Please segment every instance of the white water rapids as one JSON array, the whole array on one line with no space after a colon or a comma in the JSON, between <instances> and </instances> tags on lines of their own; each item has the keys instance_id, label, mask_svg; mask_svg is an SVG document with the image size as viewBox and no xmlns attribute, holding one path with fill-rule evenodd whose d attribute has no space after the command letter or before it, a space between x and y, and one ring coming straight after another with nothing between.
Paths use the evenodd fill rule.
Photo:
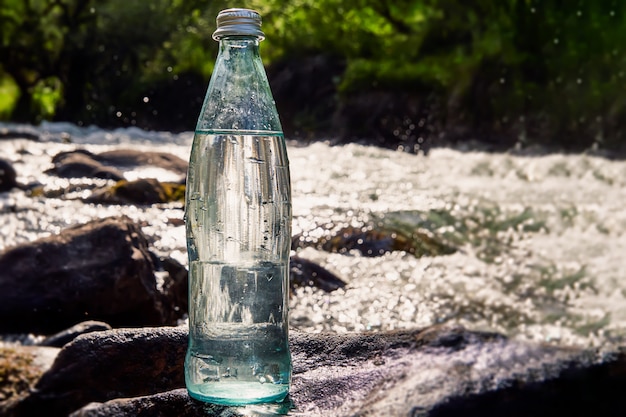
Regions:
<instances>
[{"instance_id":1,"label":"white water rapids","mask_svg":"<svg viewBox=\"0 0 626 417\"><path fill-rule=\"evenodd\" d=\"M294 211L294 233L321 234L323 224L359 224L359 219L395 211L444 211L477 232L452 255L417 258L405 252L394 252L378 257L364 257L355 252L340 254L305 248L298 255L321 264L348 283L345 288L329 293L310 287L296 289L290 301L290 325L305 331L362 331L420 327L442 322L461 324L471 329L497 331L514 338L568 345L599 346L626 341L626 163L595 156L554 154L531 156L435 148L427 157L359 145L333 146L317 142L306 146L289 143ZM0 250L58 232L68 226L103 217L125 214L141 223L144 231L153 241L154 251L172 256L186 265L186 255L182 205L114 206L87 204L73 198L90 191L78 189L64 198L29 197L23 190L0 193ZM175 134L127 129L111 131L60 124L45 124L39 127L12 125L0 126L40 134L42 141L20 139L0 140L0 157L13 162L20 183L40 183L49 190L88 183L85 179L64 179L43 173L52 166L51 159L58 152L82 148L95 152L119 148L129 148L166 151L188 160L192 133ZM512 227L495 231L496 240L481 240L480 219L491 213L501 222L522 214L538 228ZM156 177L162 180L173 180L172 173L157 169L137 169L126 172L126 178ZM435 235L449 231L450 225L434 231ZM479 254L488 252L495 254L487 259Z\"/></svg>"}]
</instances>

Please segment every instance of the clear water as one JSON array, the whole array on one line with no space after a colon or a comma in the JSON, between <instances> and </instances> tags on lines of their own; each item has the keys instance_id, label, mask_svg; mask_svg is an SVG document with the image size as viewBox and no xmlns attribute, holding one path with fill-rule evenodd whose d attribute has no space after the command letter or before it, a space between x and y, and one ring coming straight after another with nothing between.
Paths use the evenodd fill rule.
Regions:
<instances>
[{"instance_id":1,"label":"clear water","mask_svg":"<svg viewBox=\"0 0 626 417\"><path fill-rule=\"evenodd\" d=\"M243 135L230 132L201 132L196 134L192 148L187 186L186 225L189 262L189 315L190 341L185 367L187 387L191 396L204 401L225 404L246 404L281 400L288 394L291 372L291 365L288 341L288 264L291 236L291 204L289 171L283 135Z\"/></svg>"},{"instance_id":2,"label":"clear water","mask_svg":"<svg viewBox=\"0 0 626 417\"><path fill-rule=\"evenodd\" d=\"M288 341L288 331L285 304L287 264L262 263L255 265L240 265L193 262L190 271L190 345L187 353L185 369L187 386L191 396L201 400L225 404L239 404L282 400L288 392L291 372L291 365Z\"/></svg>"}]
</instances>

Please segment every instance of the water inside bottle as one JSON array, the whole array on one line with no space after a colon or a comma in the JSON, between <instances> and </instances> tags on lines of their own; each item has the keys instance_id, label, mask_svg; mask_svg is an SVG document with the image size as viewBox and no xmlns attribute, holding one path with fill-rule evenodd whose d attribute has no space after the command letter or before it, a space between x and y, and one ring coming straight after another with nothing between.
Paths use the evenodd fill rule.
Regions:
<instances>
[{"instance_id":1,"label":"water inside bottle","mask_svg":"<svg viewBox=\"0 0 626 417\"><path fill-rule=\"evenodd\" d=\"M287 334L286 314L283 310L284 278L288 268L286 264L276 264L265 262L258 264L228 264L201 262L194 262L190 268L190 302L196 304L190 307L190 345L186 359L186 376L188 390L192 396L205 401L226 404L240 404L282 400L288 392L291 366ZM226 321L214 321L222 318Z\"/></svg>"},{"instance_id":2,"label":"water inside bottle","mask_svg":"<svg viewBox=\"0 0 626 417\"><path fill-rule=\"evenodd\" d=\"M189 312L190 342L185 365L186 385L191 396L203 401L232 405L280 401L288 394L291 372L291 362L288 341L287 304L288 290L288 263L291 238L291 206L288 162L282 133L197 132L192 150L188 180L186 216L189 257Z\"/></svg>"}]
</instances>

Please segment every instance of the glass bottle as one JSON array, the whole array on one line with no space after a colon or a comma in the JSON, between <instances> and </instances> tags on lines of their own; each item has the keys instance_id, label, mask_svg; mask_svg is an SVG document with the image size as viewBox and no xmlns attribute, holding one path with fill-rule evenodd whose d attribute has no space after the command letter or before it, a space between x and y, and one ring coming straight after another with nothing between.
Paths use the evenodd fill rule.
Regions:
<instances>
[{"instance_id":1,"label":"glass bottle","mask_svg":"<svg viewBox=\"0 0 626 417\"><path fill-rule=\"evenodd\" d=\"M285 143L279 118L259 52L259 42L264 39L259 13L246 9L228 9L219 13L213 38L219 42L219 52L196 128L189 163L185 214L189 263L189 345L185 362L186 385L191 397L208 402L232 405L282 401L287 395L291 378L291 359L288 342L288 282L291 233L291 203L290 176Z\"/></svg>"}]
</instances>

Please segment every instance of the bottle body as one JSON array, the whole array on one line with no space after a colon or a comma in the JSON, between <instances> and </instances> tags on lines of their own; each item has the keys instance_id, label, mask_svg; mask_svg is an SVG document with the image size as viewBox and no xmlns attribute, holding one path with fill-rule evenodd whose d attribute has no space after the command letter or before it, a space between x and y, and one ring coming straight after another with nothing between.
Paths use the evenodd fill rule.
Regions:
<instances>
[{"instance_id":1,"label":"bottle body","mask_svg":"<svg viewBox=\"0 0 626 417\"><path fill-rule=\"evenodd\" d=\"M258 49L262 37L259 14L248 10L230 9L219 13L214 38L219 40L219 52L196 128L189 164L187 180L185 216L189 262L189 345L185 361L185 380L190 396L206 402L233 405L280 401L288 394L291 377L291 359L288 340L289 257L291 244L291 195L289 165L282 129Z\"/></svg>"},{"instance_id":2,"label":"bottle body","mask_svg":"<svg viewBox=\"0 0 626 417\"><path fill-rule=\"evenodd\" d=\"M229 132L197 131L193 142L187 186L186 220L189 258L189 345L185 365L186 384L191 396L202 401L224 404L244 404L282 400L287 395L291 377L291 361L288 342L288 293L289 255L291 235L291 199L289 170L284 137L278 132Z\"/></svg>"}]
</instances>

